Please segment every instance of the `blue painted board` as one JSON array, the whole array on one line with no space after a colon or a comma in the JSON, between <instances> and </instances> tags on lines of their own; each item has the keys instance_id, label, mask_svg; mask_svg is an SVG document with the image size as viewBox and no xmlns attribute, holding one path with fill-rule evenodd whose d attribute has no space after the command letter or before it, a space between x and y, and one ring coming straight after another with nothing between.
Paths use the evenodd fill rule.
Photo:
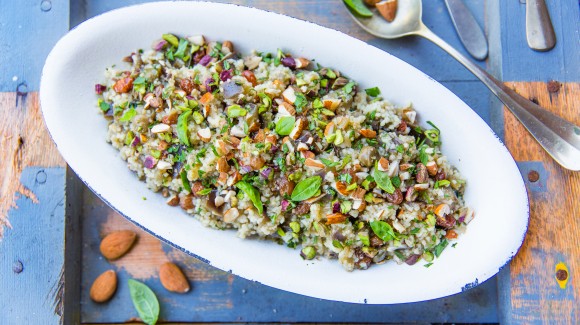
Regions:
<instances>
[{"instance_id":1,"label":"blue painted board","mask_svg":"<svg viewBox=\"0 0 580 325\"><path fill-rule=\"evenodd\" d=\"M69 29L69 1L57 0L0 0L0 92L16 92L19 85L19 91L37 91L39 88L41 71L46 57L59 38Z\"/></svg>"},{"instance_id":2,"label":"blue painted board","mask_svg":"<svg viewBox=\"0 0 580 325\"><path fill-rule=\"evenodd\" d=\"M18 208L11 210L10 217L11 228L5 229L4 236L0 242L0 323L8 325L33 324L58 324L62 318L56 313L59 284L62 274L64 259L64 193L65 169L60 167L48 168L29 167L24 169L21 176L21 183L35 194L38 202L34 203L31 199L21 197L16 202Z\"/></svg>"},{"instance_id":3,"label":"blue painted board","mask_svg":"<svg viewBox=\"0 0 580 325\"><path fill-rule=\"evenodd\" d=\"M549 52L537 52L530 49L526 41L525 22L525 1L500 1L502 15L501 22L503 61L503 81L544 81L555 80L567 82L580 82L580 4L578 0L568 0L546 1L557 39L556 46Z\"/></svg>"}]
</instances>

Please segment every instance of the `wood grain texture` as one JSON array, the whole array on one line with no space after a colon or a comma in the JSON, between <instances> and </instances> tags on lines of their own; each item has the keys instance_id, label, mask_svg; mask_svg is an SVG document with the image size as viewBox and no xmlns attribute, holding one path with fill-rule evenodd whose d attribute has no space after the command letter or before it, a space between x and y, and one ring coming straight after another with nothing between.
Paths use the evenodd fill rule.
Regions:
<instances>
[{"instance_id":1,"label":"wood grain texture","mask_svg":"<svg viewBox=\"0 0 580 325\"><path fill-rule=\"evenodd\" d=\"M510 265L511 285L511 302L506 311L509 323L579 324L580 320L579 300L580 296L580 287L576 284L580 276L580 173L568 171L562 168L550 158L521 125L510 112L505 110L505 142L515 159L519 161L541 161L547 172L547 191L539 192L530 191L530 220L529 229L524 244ZM580 83L563 83L557 92L549 92L546 83L538 82L512 82L507 84L525 97L538 101L540 105L571 121L576 124L580 124ZM555 265L560 262L565 262L570 272L566 289L561 289L556 281Z\"/></svg>"},{"instance_id":2,"label":"wood grain texture","mask_svg":"<svg viewBox=\"0 0 580 325\"><path fill-rule=\"evenodd\" d=\"M44 125L39 106L37 93L0 93L0 206L0 239L5 226L11 226L7 217L9 209L17 208L16 201L18 195L30 198L33 202L38 203L37 196L20 182L20 176L23 169L30 166L40 166L45 167L64 166L64 162L51 139Z\"/></svg>"}]
</instances>

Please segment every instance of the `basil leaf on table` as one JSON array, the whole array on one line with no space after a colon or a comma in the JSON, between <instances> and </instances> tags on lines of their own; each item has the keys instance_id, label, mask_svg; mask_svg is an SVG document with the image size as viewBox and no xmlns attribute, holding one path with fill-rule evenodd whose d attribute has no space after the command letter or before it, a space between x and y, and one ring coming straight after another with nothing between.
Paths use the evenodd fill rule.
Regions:
<instances>
[{"instance_id":1,"label":"basil leaf on table","mask_svg":"<svg viewBox=\"0 0 580 325\"><path fill-rule=\"evenodd\" d=\"M375 167L373 171L373 176L378 187L390 194L392 194L395 192L395 188L392 183L391 179L386 172L379 171L377 165L375 165Z\"/></svg>"},{"instance_id":2,"label":"basil leaf on table","mask_svg":"<svg viewBox=\"0 0 580 325\"><path fill-rule=\"evenodd\" d=\"M313 176L303 180L296 185L291 195L291 199L294 201L302 201L307 199L315 195L319 190L322 183L322 178L319 176Z\"/></svg>"},{"instance_id":3,"label":"basil leaf on table","mask_svg":"<svg viewBox=\"0 0 580 325\"><path fill-rule=\"evenodd\" d=\"M263 205L261 201L260 193L259 192L255 187L248 183L244 181L238 181L240 182L236 183L236 187L244 192L244 194L248 196L258 211L260 215L263 213Z\"/></svg>"},{"instance_id":4,"label":"basil leaf on table","mask_svg":"<svg viewBox=\"0 0 580 325\"><path fill-rule=\"evenodd\" d=\"M187 111L183 113L178 117L177 126L177 134L180 141L184 144L189 147L190 145L189 139L188 136L188 120L192 113L192 111Z\"/></svg>"},{"instance_id":5,"label":"basil leaf on table","mask_svg":"<svg viewBox=\"0 0 580 325\"><path fill-rule=\"evenodd\" d=\"M295 118L291 116L282 116L278 121L275 126L275 130L277 134L282 135L282 136L289 135L294 127L295 122Z\"/></svg>"},{"instance_id":6,"label":"basil leaf on table","mask_svg":"<svg viewBox=\"0 0 580 325\"><path fill-rule=\"evenodd\" d=\"M156 296L152 290L146 285L138 281L129 278L128 283L133 304L139 315L142 321L149 325L153 325L157 322L160 310L159 303Z\"/></svg>"},{"instance_id":7,"label":"basil leaf on table","mask_svg":"<svg viewBox=\"0 0 580 325\"><path fill-rule=\"evenodd\" d=\"M371 228L376 235L384 241L387 242L393 239L397 239L397 236L392 228L387 222L381 221L371 221L370 224Z\"/></svg>"},{"instance_id":8,"label":"basil leaf on table","mask_svg":"<svg viewBox=\"0 0 580 325\"><path fill-rule=\"evenodd\" d=\"M367 17L368 18L373 16L373 14L365 5L362 0L343 0L343 1L348 7L348 8L356 14L363 17Z\"/></svg>"}]
</instances>

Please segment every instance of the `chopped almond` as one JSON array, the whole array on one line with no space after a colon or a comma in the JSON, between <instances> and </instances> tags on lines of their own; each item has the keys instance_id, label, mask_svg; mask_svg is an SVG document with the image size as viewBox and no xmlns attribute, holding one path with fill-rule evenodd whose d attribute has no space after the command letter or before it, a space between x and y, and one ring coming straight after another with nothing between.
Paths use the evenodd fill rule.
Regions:
<instances>
[{"instance_id":1,"label":"chopped almond","mask_svg":"<svg viewBox=\"0 0 580 325\"><path fill-rule=\"evenodd\" d=\"M217 140L216 143L217 143L216 150L218 153L219 154L223 156L223 155L227 155L231 150L232 149L230 145L226 144L223 140Z\"/></svg>"},{"instance_id":2,"label":"chopped almond","mask_svg":"<svg viewBox=\"0 0 580 325\"><path fill-rule=\"evenodd\" d=\"M379 12L388 22L392 22L395 18L397 10L397 0L387 0L376 3L375 6Z\"/></svg>"},{"instance_id":3,"label":"chopped almond","mask_svg":"<svg viewBox=\"0 0 580 325\"><path fill-rule=\"evenodd\" d=\"M311 159L315 158L315 154L313 152L306 150L307 151L302 151L301 153L303 158L308 159L306 158L311 158Z\"/></svg>"},{"instance_id":4,"label":"chopped almond","mask_svg":"<svg viewBox=\"0 0 580 325\"><path fill-rule=\"evenodd\" d=\"M435 161L430 161L425 165L429 175L431 176L435 176L437 174L438 168L438 167Z\"/></svg>"},{"instance_id":5,"label":"chopped almond","mask_svg":"<svg viewBox=\"0 0 580 325\"><path fill-rule=\"evenodd\" d=\"M248 131L249 132L255 132L259 130L260 128L260 123L258 122L254 122L249 126Z\"/></svg>"},{"instance_id":6,"label":"chopped almond","mask_svg":"<svg viewBox=\"0 0 580 325\"><path fill-rule=\"evenodd\" d=\"M338 107L340 105L341 101L340 99L335 99L329 98L323 100L323 104L325 108L331 110L331 111L335 111Z\"/></svg>"},{"instance_id":7,"label":"chopped almond","mask_svg":"<svg viewBox=\"0 0 580 325\"><path fill-rule=\"evenodd\" d=\"M125 78L120 79L114 84L113 89L118 93L126 93L130 91L133 87L133 78L129 77L125 77Z\"/></svg>"},{"instance_id":8,"label":"chopped almond","mask_svg":"<svg viewBox=\"0 0 580 325\"><path fill-rule=\"evenodd\" d=\"M250 159L250 167L254 170L259 170L263 167L265 163L264 158L263 158L260 156L252 156Z\"/></svg>"},{"instance_id":9,"label":"chopped almond","mask_svg":"<svg viewBox=\"0 0 580 325\"><path fill-rule=\"evenodd\" d=\"M270 134L266 136L265 141L272 144L273 145L275 145L277 141L277 137L275 135L271 134Z\"/></svg>"},{"instance_id":10,"label":"chopped almond","mask_svg":"<svg viewBox=\"0 0 580 325\"><path fill-rule=\"evenodd\" d=\"M151 128L151 132L155 134L167 132L171 130L171 126L168 125L163 123L160 123L155 125Z\"/></svg>"},{"instance_id":11,"label":"chopped almond","mask_svg":"<svg viewBox=\"0 0 580 325\"><path fill-rule=\"evenodd\" d=\"M279 104L278 108L278 112L282 114L283 115L294 116L296 113L295 108L290 104L286 102L283 102Z\"/></svg>"},{"instance_id":12,"label":"chopped almond","mask_svg":"<svg viewBox=\"0 0 580 325\"><path fill-rule=\"evenodd\" d=\"M293 105L296 100L295 90L290 86L282 93L282 95L285 101Z\"/></svg>"},{"instance_id":13,"label":"chopped almond","mask_svg":"<svg viewBox=\"0 0 580 325\"><path fill-rule=\"evenodd\" d=\"M234 147L237 148L239 145L241 141L240 139L234 136L231 136L226 139L223 139L226 141Z\"/></svg>"},{"instance_id":14,"label":"chopped almond","mask_svg":"<svg viewBox=\"0 0 580 325\"><path fill-rule=\"evenodd\" d=\"M209 105L204 105L202 108L202 110L203 116L207 118L209 116L210 112L211 109Z\"/></svg>"},{"instance_id":15,"label":"chopped almond","mask_svg":"<svg viewBox=\"0 0 580 325\"><path fill-rule=\"evenodd\" d=\"M339 213L334 213L326 216L327 220L326 223L327 225L331 224L335 224L344 223L342 222L346 221L347 217L345 214Z\"/></svg>"},{"instance_id":16,"label":"chopped almond","mask_svg":"<svg viewBox=\"0 0 580 325\"><path fill-rule=\"evenodd\" d=\"M347 196L352 192L347 190L347 185L344 183L339 181L335 183L336 190L341 194Z\"/></svg>"},{"instance_id":17,"label":"chopped almond","mask_svg":"<svg viewBox=\"0 0 580 325\"><path fill-rule=\"evenodd\" d=\"M381 157L378 163L378 168L380 171L384 171L384 172L388 171L389 167L389 162L387 158Z\"/></svg>"},{"instance_id":18,"label":"chopped almond","mask_svg":"<svg viewBox=\"0 0 580 325\"><path fill-rule=\"evenodd\" d=\"M376 131L369 129L362 129L359 131L362 136L366 138L376 138L377 133L376 132Z\"/></svg>"},{"instance_id":19,"label":"chopped almond","mask_svg":"<svg viewBox=\"0 0 580 325\"><path fill-rule=\"evenodd\" d=\"M198 130L197 134L202 141L207 143L208 142L211 140L211 131L209 128L206 128Z\"/></svg>"},{"instance_id":20,"label":"chopped almond","mask_svg":"<svg viewBox=\"0 0 580 325\"><path fill-rule=\"evenodd\" d=\"M166 150L169 146L169 145L166 141L162 140L160 140L158 144L158 150L162 151Z\"/></svg>"},{"instance_id":21,"label":"chopped almond","mask_svg":"<svg viewBox=\"0 0 580 325\"><path fill-rule=\"evenodd\" d=\"M242 179L242 175L237 171L235 171L233 175L229 177L226 184L229 186L233 186L234 185Z\"/></svg>"},{"instance_id":22,"label":"chopped almond","mask_svg":"<svg viewBox=\"0 0 580 325\"><path fill-rule=\"evenodd\" d=\"M324 169L325 167L325 166L321 161L309 158L308 157L305 161L305 166L312 168L316 170Z\"/></svg>"},{"instance_id":23,"label":"chopped almond","mask_svg":"<svg viewBox=\"0 0 580 325\"><path fill-rule=\"evenodd\" d=\"M228 179L228 174L225 172L220 172L219 176L217 180L217 182L221 185L226 185L226 183Z\"/></svg>"},{"instance_id":24,"label":"chopped almond","mask_svg":"<svg viewBox=\"0 0 580 325\"><path fill-rule=\"evenodd\" d=\"M240 215L239 212L237 208L229 208L224 214L223 218L224 222L231 223L235 221L239 216Z\"/></svg>"},{"instance_id":25,"label":"chopped almond","mask_svg":"<svg viewBox=\"0 0 580 325\"><path fill-rule=\"evenodd\" d=\"M456 239L458 236L458 234L453 230L447 230L445 237L448 239Z\"/></svg>"},{"instance_id":26,"label":"chopped almond","mask_svg":"<svg viewBox=\"0 0 580 325\"><path fill-rule=\"evenodd\" d=\"M264 142L265 138L266 138L265 133L263 129L260 129L256 134L253 139L254 143L259 143Z\"/></svg>"},{"instance_id":27,"label":"chopped almond","mask_svg":"<svg viewBox=\"0 0 580 325\"><path fill-rule=\"evenodd\" d=\"M297 146L297 151L307 151L309 148L307 144L300 142Z\"/></svg>"},{"instance_id":28,"label":"chopped almond","mask_svg":"<svg viewBox=\"0 0 580 325\"><path fill-rule=\"evenodd\" d=\"M295 140L299 138L302 132L307 125L306 119L300 118L296 120L294 128L291 132L289 136L293 139Z\"/></svg>"},{"instance_id":29,"label":"chopped almond","mask_svg":"<svg viewBox=\"0 0 580 325\"><path fill-rule=\"evenodd\" d=\"M230 166L228 165L226 157L223 157L223 156L218 159L216 166L217 171L222 172L228 172L230 168Z\"/></svg>"},{"instance_id":30,"label":"chopped almond","mask_svg":"<svg viewBox=\"0 0 580 325\"><path fill-rule=\"evenodd\" d=\"M212 93L211 92L207 92L200 98L199 102L204 105L206 105L214 98Z\"/></svg>"},{"instance_id":31,"label":"chopped almond","mask_svg":"<svg viewBox=\"0 0 580 325\"><path fill-rule=\"evenodd\" d=\"M140 134L139 136L141 143L144 143L148 141L148 137L144 134Z\"/></svg>"},{"instance_id":32,"label":"chopped almond","mask_svg":"<svg viewBox=\"0 0 580 325\"><path fill-rule=\"evenodd\" d=\"M414 165L407 163L401 163L399 167L400 171L406 171L412 167Z\"/></svg>"},{"instance_id":33,"label":"chopped almond","mask_svg":"<svg viewBox=\"0 0 580 325\"><path fill-rule=\"evenodd\" d=\"M324 132L325 137L326 137L334 133L335 129L335 125L331 120L326 126Z\"/></svg>"},{"instance_id":34,"label":"chopped almond","mask_svg":"<svg viewBox=\"0 0 580 325\"><path fill-rule=\"evenodd\" d=\"M421 184L415 184L413 187L415 191L419 191L426 190L429 188L429 184L427 183L423 183Z\"/></svg>"},{"instance_id":35,"label":"chopped almond","mask_svg":"<svg viewBox=\"0 0 580 325\"><path fill-rule=\"evenodd\" d=\"M451 213L451 210L448 204L442 203L444 204L439 204L435 209L434 211L437 216L442 217L442 218Z\"/></svg>"},{"instance_id":36,"label":"chopped almond","mask_svg":"<svg viewBox=\"0 0 580 325\"><path fill-rule=\"evenodd\" d=\"M176 123L178 118L178 111L174 110L172 110L166 115L162 118L162 123L170 125L172 125Z\"/></svg>"},{"instance_id":37,"label":"chopped almond","mask_svg":"<svg viewBox=\"0 0 580 325\"><path fill-rule=\"evenodd\" d=\"M358 187L352 192L351 197L356 200L361 200L363 199L365 194L366 194L366 190L364 188Z\"/></svg>"},{"instance_id":38,"label":"chopped almond","mask_svg":"<svg viewBox=\"0 0 580 325\"><path fill-rule=\"evenodd\" d=\"M295 68L298 69L306 68L310 63L311 62L307 59L303 58L295 58Z\"/></svg>"}]
</instances>

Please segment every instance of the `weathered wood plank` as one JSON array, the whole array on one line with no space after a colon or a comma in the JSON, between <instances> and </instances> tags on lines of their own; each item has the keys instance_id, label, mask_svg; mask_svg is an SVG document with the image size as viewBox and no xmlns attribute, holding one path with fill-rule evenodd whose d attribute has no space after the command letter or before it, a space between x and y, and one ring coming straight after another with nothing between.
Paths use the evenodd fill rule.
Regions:
<instances>
[{"instance_id":1,"label":"weathered wood plank","mask_svg":"<svg viewBox=\"0 0 580 325\"><path fill-rule=\"evenodd\" d=\"M22 195L29 198L34 202L38 200L35 194L20 182L20 175L23 169L30 166L41 166L45 167L64 166L64 162L52 142L44 125L38 103L38 94L34 92L24 92L20 93L0 93L0 143L0 239L5 226L10 226L7 216L10 209L16 208L17 195Z\"/></svg>"},{"instance_id":2,"label":"weathered wood plank","mask_svg":"<svg viewBox=\"0 0 580 325\"><path fill-rule=\"evenodd\" d=\"M510 264L510 280L499 295L506 300L500 302L504 309L501 320L507 324L551 323L566 324L580 324L580 310L578 300L580 296L580 286L575 285L574 281L580 278L580 203L580 173L564 170L549 157L507 109L505 116L505 142L516 160L539 162L537 167L543 167L544 171L538 170L540 179L532 183L543 182L547 188L535 190L529 186L530 209L531 213L529 229L523 247ZM544 107L575 123L580 125L580 83L563 83L558 91L548 91L547 84L539 82L512 82L508 84L521 94L538 102ZM566 263L568 271L566 288L560 288L556 276L556 265L561 262ZM536 175L532 174L523 175L530 183Z\"/></svg>"},{"instance_id":3,"label":"weathered wood plank","mask_svg":"<svg viewBox=\"0 0 580 325\"><path fill-rule=\"evenodd\" d=\"M530 49L526 41L525 22L525 0L515 1L499 1L501 6L501 25L503 58L504 62L503 81L547 81L551 79L569 82L580 82L580 62L579 58L580 48L580 25L578 1L574 0L546 1L555 30L557 41L555 48L547 52L537 52Z\"/></svg>"},{"instance_id":4,"label":"weathered wood plank","mask_svg":"<svg viewBox=\"0 0 580 325\"><path fill-rule=\"evenodd\" d=\"M58 167L47 168L41 167L28 167L23 170L19 182L29 195L18 197L15 202L18 208L11 211L11 220L13 228L7 230L0 244L0 324L59 324L63 310L60 291L64 259L63 249L64 231L64 168Z\"/></svg>"},{"instance_id":5,"label":"weathered wood plank","mask_svg":"<svg viewBox=\"0 0 580 325\"><path fill-rule=\"evenodd\" d=\"M0 66L2 70L0 77L0 92L15 92L18 86L26 88L30 91L37 91L39 87L41 71L46 57L54 44L68 29L69 1L33 0L0 0Z\"/></svg>"}]
</instances>

